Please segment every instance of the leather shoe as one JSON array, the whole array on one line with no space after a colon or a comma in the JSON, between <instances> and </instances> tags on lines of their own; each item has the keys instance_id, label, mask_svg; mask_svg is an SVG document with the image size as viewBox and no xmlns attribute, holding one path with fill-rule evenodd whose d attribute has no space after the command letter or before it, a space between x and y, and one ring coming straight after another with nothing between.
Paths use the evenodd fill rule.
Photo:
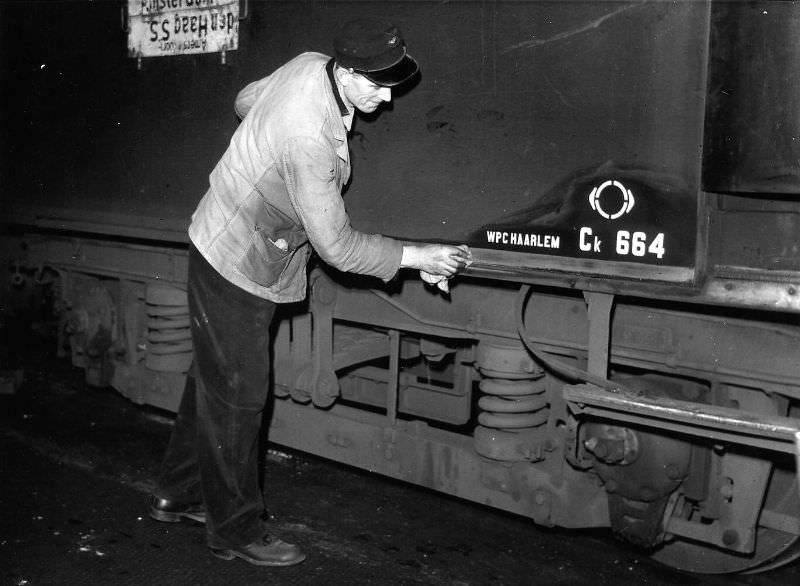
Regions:
<instances>
[{"instance_id":1,"label":"leather shoe","mask_svg":"<svg viewBox=\"0 0 800 586\"><path fill-rule=\"evenodd\" d=\"M211 554L218 558L225 560L232 560L237 557L251 564L259 566L288 566L298 564L305 560L305 556L297 545L288 543L270 536L265 536L263 540L239 547L230 549L209 547Z\"/></svg>"},{"instance_id":2,"label":"leather shoe","mask_svg":"<svg viewBox=\"0 0 800 586\"><path fill-rule=\"evenodd\" d=\"M151 496L149 508L149 516L156 521L174 523L180 522L184 518L192 520L201 523L206 523L206 517L204 508L201 503L192 503L188 504L183 502Z\"/></svg>"}]
</instances>

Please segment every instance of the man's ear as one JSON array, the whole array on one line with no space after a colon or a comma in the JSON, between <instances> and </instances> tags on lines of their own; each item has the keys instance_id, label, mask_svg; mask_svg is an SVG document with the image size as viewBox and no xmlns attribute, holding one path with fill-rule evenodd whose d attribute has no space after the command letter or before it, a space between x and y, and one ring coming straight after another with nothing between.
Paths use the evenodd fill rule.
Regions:
<instances>
[{"instance_id":1,"label":"man's ear","mask_svg":"<svg viewBox=\"0 0 800 586\"><path fill-rule=\"evenodd\" d=\"M348 86L351 80L353 75L352 71L342 67L338 66L334 69L334 73L337 79L342 86Z\"/></svg>"}]
</instances>

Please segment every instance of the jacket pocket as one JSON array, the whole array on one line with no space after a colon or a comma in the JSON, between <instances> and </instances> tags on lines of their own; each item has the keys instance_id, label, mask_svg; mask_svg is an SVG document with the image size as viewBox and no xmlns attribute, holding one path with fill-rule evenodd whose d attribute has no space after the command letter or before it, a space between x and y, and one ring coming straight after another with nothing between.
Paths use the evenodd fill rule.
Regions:
<instances>
[{"instance_id":1,"label":"jacket pocket","mask_svg":"<svg viewBox=\"0 0 800 586\"><path fill-rule=\"evenodd\" d=\"M250 280L264 287L270 287L276 284L286 269L300 242L301 238L292 231L270 237L269 233L257 228L252 235L251 240L244 255L237 264L239 271Z\"/></svg>"}]
</instances>

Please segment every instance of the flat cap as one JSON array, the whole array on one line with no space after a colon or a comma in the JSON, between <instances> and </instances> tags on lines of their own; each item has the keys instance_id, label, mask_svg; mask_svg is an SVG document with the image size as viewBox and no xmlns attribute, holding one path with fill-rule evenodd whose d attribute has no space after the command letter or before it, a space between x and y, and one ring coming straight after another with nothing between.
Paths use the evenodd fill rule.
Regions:
<instances>
[{"instance_id":1,"label":"flat cap","mask_svg":"<svg viewBox=\"0 0 800 586\"><path fill-rule=\"evenodd\" d=\"M382 20L372 19L355 19L344 24L334 39L335 60L340 66L350 69L366 77L376 84L389 87L397 85L411 78L418 70L418 64L407 52L405 43L397 26Z\"/></svg>"}]
</instances>

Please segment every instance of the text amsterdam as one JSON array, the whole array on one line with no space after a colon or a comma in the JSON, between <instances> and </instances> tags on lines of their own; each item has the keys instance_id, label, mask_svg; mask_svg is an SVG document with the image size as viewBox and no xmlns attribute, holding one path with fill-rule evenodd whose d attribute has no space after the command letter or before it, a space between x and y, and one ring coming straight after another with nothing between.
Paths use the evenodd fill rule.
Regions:
<instances>
[{"instance_id":1,"label":"text amsterdam","mask_svg":"<svg viewBox=\"0 0 800 586\"><path fill-rule=\"evenodd\" d=\"M151 13L156 13L168 10L178 10L188 8L208 8L216 6L220 6L230 4L230 0L141 0L142 14Z\"/></svg>"}]
</instances>

